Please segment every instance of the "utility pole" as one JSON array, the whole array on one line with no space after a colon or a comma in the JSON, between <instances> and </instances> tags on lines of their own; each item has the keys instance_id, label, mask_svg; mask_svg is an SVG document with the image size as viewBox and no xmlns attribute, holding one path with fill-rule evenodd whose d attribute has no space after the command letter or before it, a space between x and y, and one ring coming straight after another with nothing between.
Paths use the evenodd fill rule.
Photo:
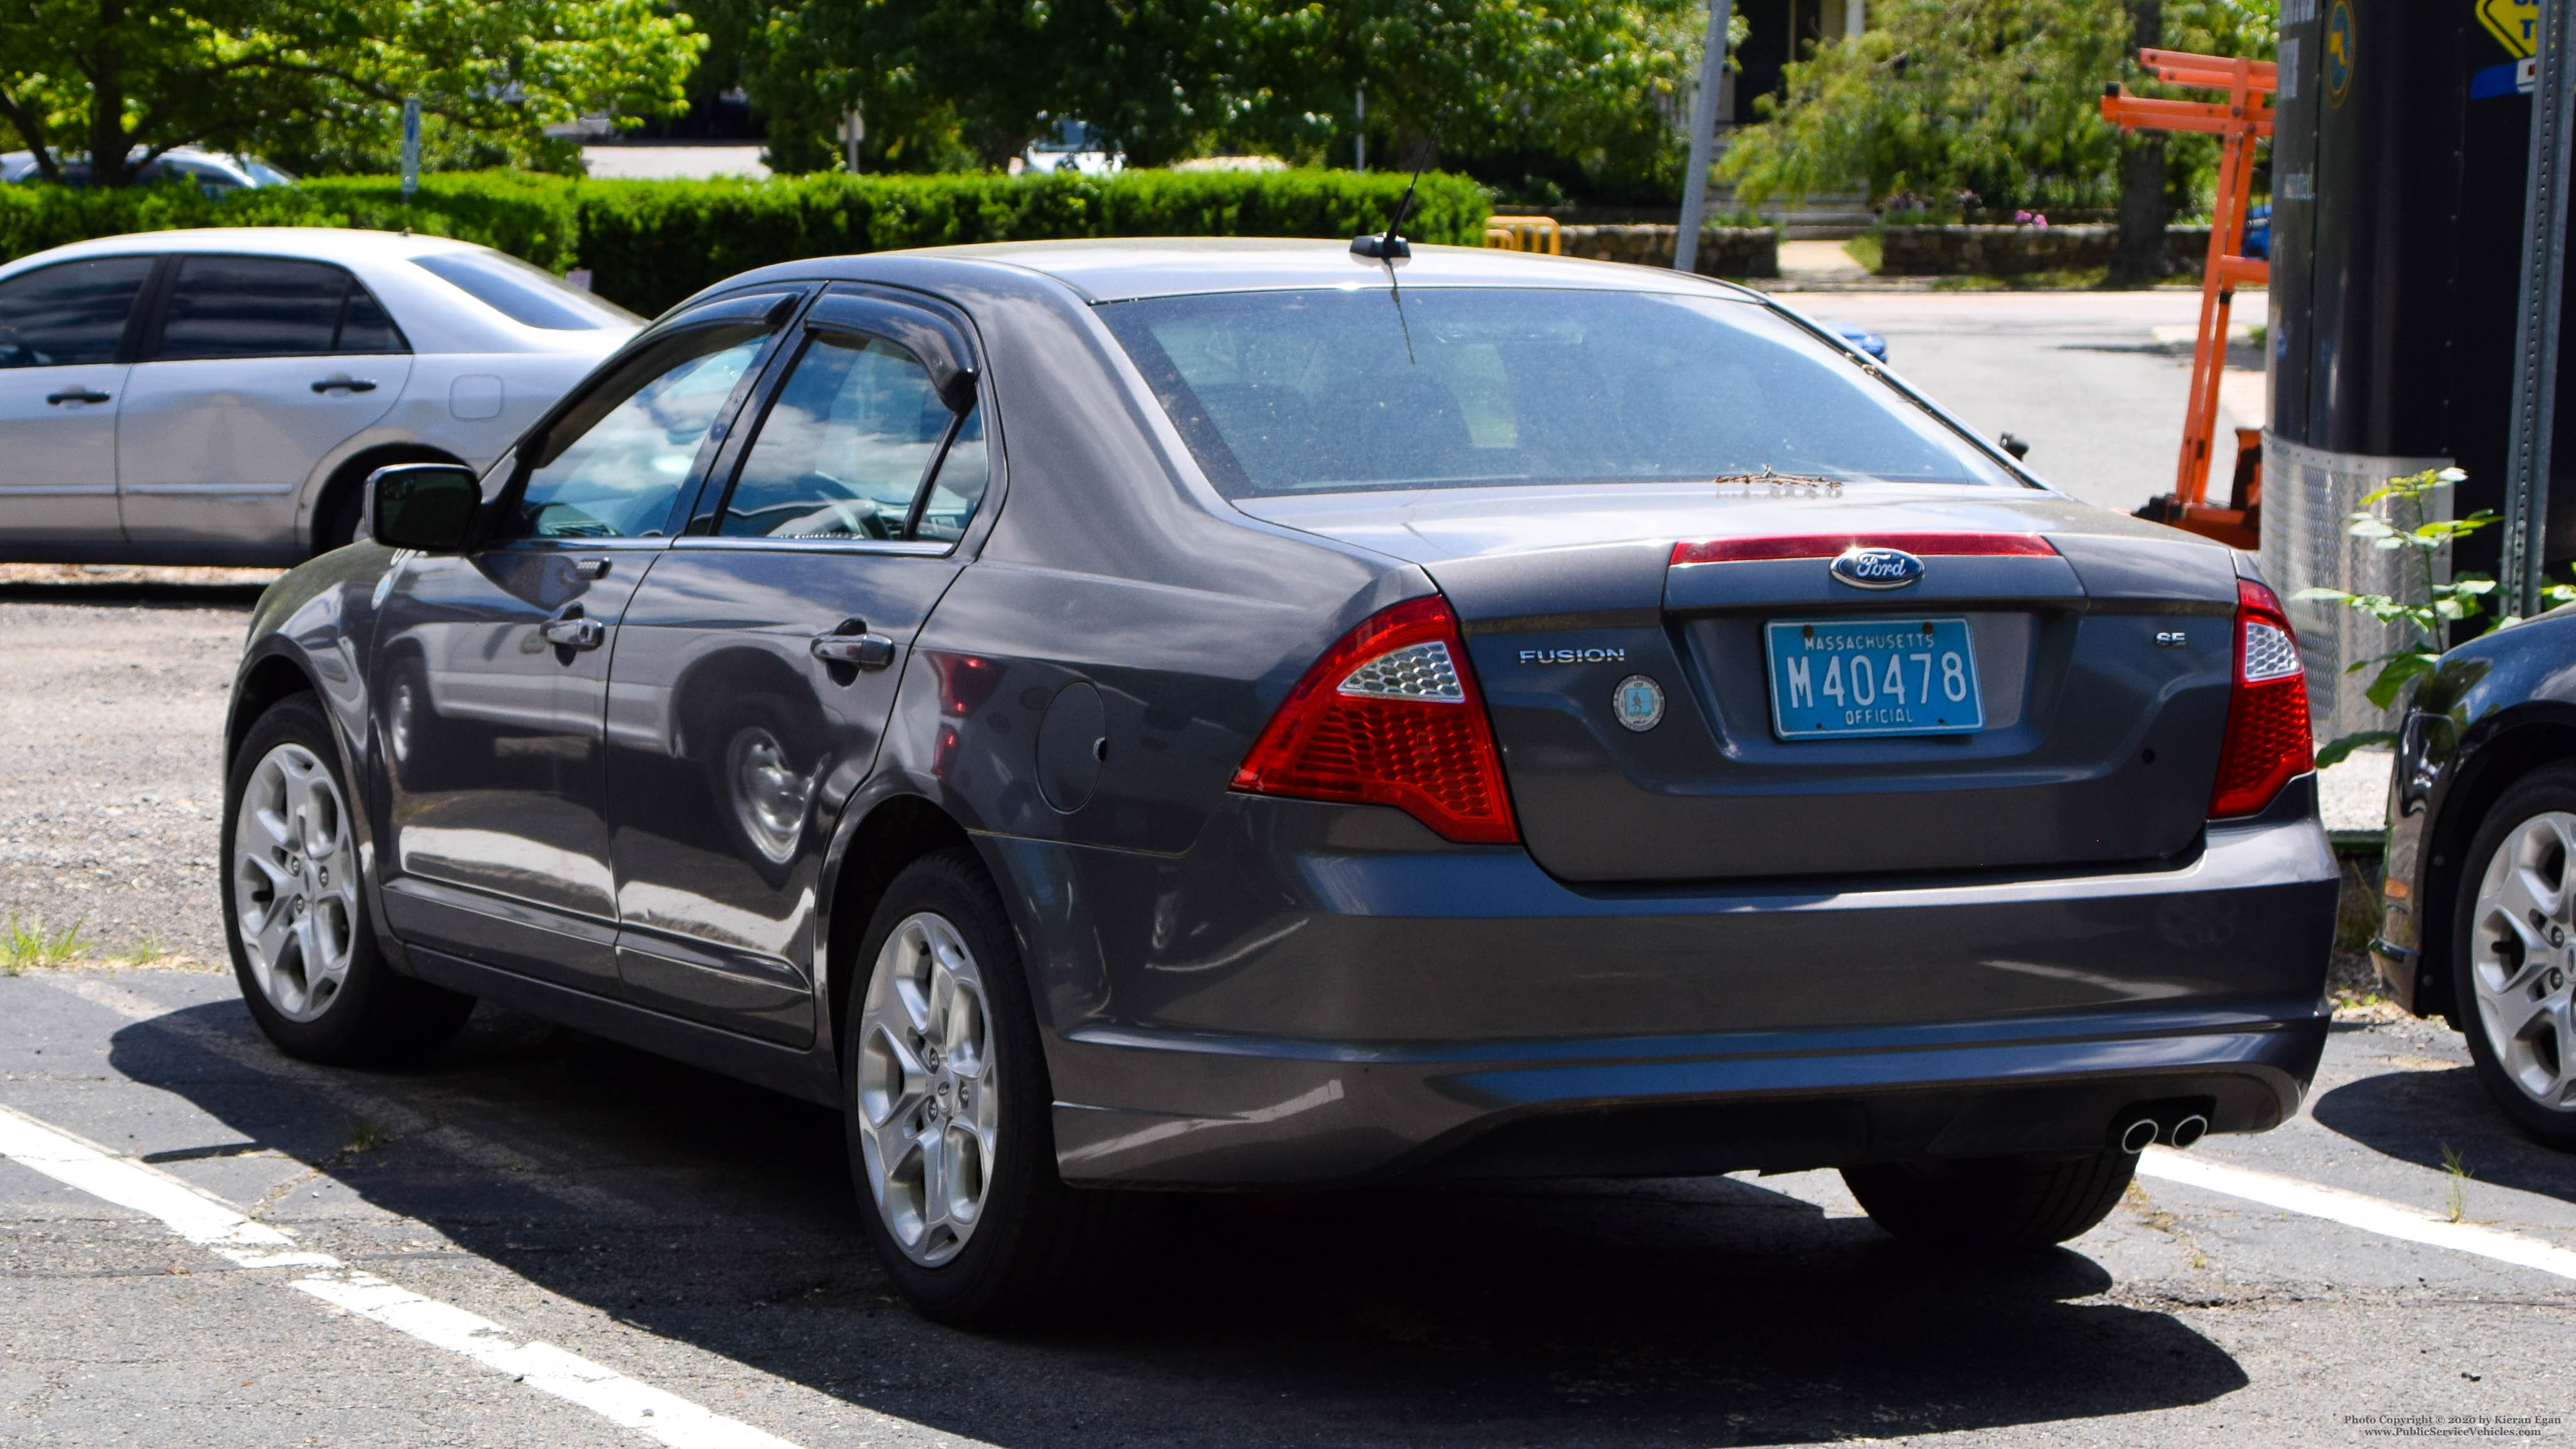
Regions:
<instances>
[{"instance_id":1,"label":"utility pole","mask_svg":"<svg viewBox=\"0 0 2576 1449\"><path fill-rule=\"evenodd\" d=\"M1710 0L1708 25L1697 88L1692 101L1689 163L1675 247L1674 269L1685 272L1695 271L1699 234L1706 214L1706 194L1718 101L1725 70L1727 31L1731 8L1730 0Z\"/></svg>"},{"instance_id":2,"label":"utility pole","mask_svg":"<svg viewBox=\"0 0 2576 1449\"><path fill-rule=\"evenodd\" d=\"M1356 149L1355 170L1363 174L1368 170L1365 128L1365 85L1355 88Z\"/></svg>"},{"instance_id":3,"label":"utility pole","mask_svg":"<svg viewBox=\"0 0 2576 1449\"><path fill-rule=\"evenodd\" d=\"M2519 292L2501 580L2511 612L2528 618L2538 612L2546 562L2550 478L2568 218L2566 190L2571 180L2571 85L2576 83L2576 46L2569 45L2570 0L2542 0L2527 170L2525 227Z\"/></svg>"},{"instance_id":4,"label":"utility pole","mask_svg":"<svg viewBox=\"0 0 2576 1449\"><path fill-rule=\"evenodd\" d=\"M406 206L412 203L418 187L421 141L421 108L417 97L405 99L402 110L400 196Z\"/></svg>"}]
</instances>

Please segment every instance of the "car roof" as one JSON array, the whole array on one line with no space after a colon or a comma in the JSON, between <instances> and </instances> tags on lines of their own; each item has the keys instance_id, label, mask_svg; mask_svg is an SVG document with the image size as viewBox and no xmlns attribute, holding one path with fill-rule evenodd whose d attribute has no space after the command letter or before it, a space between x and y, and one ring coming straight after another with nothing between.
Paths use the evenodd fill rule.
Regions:
<instances>
[{"instance_id":1,"label":"car roof","mask_svg":"<svg viewBox=\"0 0 2576 1449\"><path fill-rule=\"evenodd\" d=\"M323 260L362 261L396 260L443 251L482 251L479 245L447 238L382 231L324 227L241 227L180 229L122 234L85 240L13 260L8 268L17 270L30 263L138 253L207 252L305 257Z\"/></svg>"},{"instance_id":2,"label":"car roof","mask_svg":"<svg viewBox=\"0 0 2576 1449\"><path fill-rule=\"evenodd\" d=\"M1388 265L1350 252L1348 240L1201 237L988 243L918 250L905 255L995 263L1047 275L1093 302L1228 292L1316 289L1383 285ZM1416 244L1410 256L1393 263L1398 285L1429 287L1524 287L1655 292L1688 292L1750 299L1758 295L1728 283L1660 268L1485 248ZM866 256L795 265L808 274L838 272L830 263L844 263L854 278L861 277Z\"/></svg>"}]
</instances>

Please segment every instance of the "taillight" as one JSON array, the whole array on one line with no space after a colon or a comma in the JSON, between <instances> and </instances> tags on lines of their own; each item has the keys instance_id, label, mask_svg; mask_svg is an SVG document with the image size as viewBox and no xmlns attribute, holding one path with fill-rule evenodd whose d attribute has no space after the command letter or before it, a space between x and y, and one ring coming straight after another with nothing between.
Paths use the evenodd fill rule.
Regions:
<instances>
[{"instance_id":1,"label":"taillight","mask_svg":"<svg viewBox=\"0 0 2576 1449\"><path fill-rule=\"evenodd\" d=\"M1290 692L1233 777L1233 788L1261 794L1396 806L1449 840L1466 843L1514 843L1518 839L1493 736L1454 618L1444 599L1434 595L1391 606L1362 622L1328 650Z\"/></svg>"},{"instance_id":2,"label":"taillight","mask_svg":"<svg viewBox=\"0 0 2576 1449\"><path fill-rule=\"evenodd\" d=\"M2314 767L2309 712L2302 664L2295 636L2275 594L2261 583L2239 580L2240 605L2235 622L2235 674L2224 741L2209 810L2212 819L2253 814L2268 806L2286 783Z\"/></svg>"}]
</instances>

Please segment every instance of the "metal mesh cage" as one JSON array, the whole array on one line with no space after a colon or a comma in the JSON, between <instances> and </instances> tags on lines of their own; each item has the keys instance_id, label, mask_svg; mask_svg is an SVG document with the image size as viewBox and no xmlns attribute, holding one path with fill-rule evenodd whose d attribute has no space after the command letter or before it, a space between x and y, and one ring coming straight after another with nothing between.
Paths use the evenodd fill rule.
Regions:
<instances>
[{"instance_id":1,"label":"metal mesh cage","mask_svg":"<svg viewBox=\"0 0 2576 1449\"><path fill-rule=\"evenodd\" d=\"M2347 674L2351 664L2404 647L2412 636L2403 626L2383 625L2327 601L2296 601L2298 591L2313 587L2422 599L2423 590L2407 551L2379 550L2345 532L2347 519L2364 496L2396 478L2450 465L2448 459L2387 457L2329 452L2291 443L2265 433L2259 555L2264 576L2281 597L2299 638L2315 736L2321 743L2353 732L2394 729L2397 711L2374 708L2364 694L2373 673ZM2450 495L2446 490L2432 500L2437 516L2447 516Z\"/></svg>"}]
</instances>

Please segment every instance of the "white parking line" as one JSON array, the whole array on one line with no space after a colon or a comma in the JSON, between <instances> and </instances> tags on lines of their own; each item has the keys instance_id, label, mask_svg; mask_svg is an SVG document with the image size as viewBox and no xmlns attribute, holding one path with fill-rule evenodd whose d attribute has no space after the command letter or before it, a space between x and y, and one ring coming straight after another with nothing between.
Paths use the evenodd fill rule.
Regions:
<instances>
[{"instance_id":1,"label":"white parking line","mask_svg":"<svg viewBox=\"0 0 2576 1449\"><path fill-rule=\"evenodd\" d=\"M289 1286L446 1351L466 1357L676 1449L798 1449L787 1441L545 1343L525 1340L493 1322L349 1267L327 1254L298 1251L290 1233L248 1218L231 1205L139 1162L112 1153L5 1105L0 1105L0 1154L79 1191L156 1218L189 1242L200 1244L244 1268L298 1267L316 1271Z\"/></svg>"},{"instance_id":2,"label":"white parking line","mask_svg":"<svg viewBox=\"0 0 2576 1449\"><path fill-rule=\"evenodd\" d=\"M2450 1221L2399 1203L2197 1157L2152 1146L2140 1157L2139 1175L2179 1183L2388 1236L2529 1268L2576 1281L2576 1253L2542 1240L2504 1230Z\"/></svg>"}]
</instances>

